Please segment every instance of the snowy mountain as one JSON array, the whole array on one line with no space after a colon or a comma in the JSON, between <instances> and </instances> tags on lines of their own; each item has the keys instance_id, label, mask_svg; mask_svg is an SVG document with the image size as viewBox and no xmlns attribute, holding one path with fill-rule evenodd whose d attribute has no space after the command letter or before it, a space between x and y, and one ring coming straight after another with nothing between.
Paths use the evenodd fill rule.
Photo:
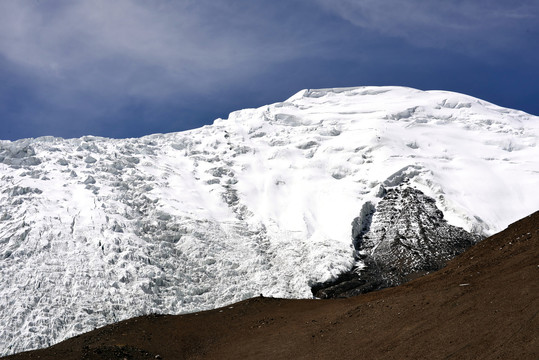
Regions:
<instances>
[{"instance_id":1,"label":"snowy mountain","mask_svg":"<svg viewBox=\"0 0 539 360\"><path fill-rule=\"evenodd\" d=\"M396 87L362 87L302 91L281 103L234 112L225 120L191 131L121 140L90 137L67 140L49 137L0 143L0 355L46 346L98 326L145 313L180 313L213 308L261 294L289 298L311 297L311 286L336 279L341 273L368 266L364 259L379 261L375 249L383 249L397 237L405 245L428 244L433 255L445 259L451 251L436 250L442 242L430 243L429 235L413 238L412 234L460 232L471 245L479 236L497 232L512 222L537 210L539 174L539 117L508 109L465 95L441 91L425 91ZM447 230L423 229L423 221L398 221L402 213L427 218ZM417 258L409 257L410 266L418 271L426 269ZM407 271L392 273L395 280L409 275ZM396 255L385 251L388 260ZM400 223L394 231L388 226Z\"/></svg>"}]
</instances>

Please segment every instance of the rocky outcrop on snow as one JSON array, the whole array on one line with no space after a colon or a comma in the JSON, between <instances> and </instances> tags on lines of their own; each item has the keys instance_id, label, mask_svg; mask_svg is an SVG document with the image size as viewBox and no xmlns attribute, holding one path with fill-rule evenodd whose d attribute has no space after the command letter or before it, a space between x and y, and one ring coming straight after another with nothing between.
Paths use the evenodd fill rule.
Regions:
<instances>
[{"instance_id":1,"label":"rocky outcrop on snow","mask_svg":"<svg viewBox=\"0 0 539 360\"><path fill-rule=\"evenodd\" d=\"M442 268L446 262L482 239L483 235L470 233L461 228L451 225L445 220L442 212L437 207L434 199L427 196L422 192L408 185L409 180L405 180L401 185L388 189L382 188L383 197L375 207L370 201L363 207L359 217L352 222L352 235L357 257L361 264L342 274L335 280L313 285L312 290L315 297L323 298L346 297L401 284L416 277Z\"/></svg>"}]
</instances>

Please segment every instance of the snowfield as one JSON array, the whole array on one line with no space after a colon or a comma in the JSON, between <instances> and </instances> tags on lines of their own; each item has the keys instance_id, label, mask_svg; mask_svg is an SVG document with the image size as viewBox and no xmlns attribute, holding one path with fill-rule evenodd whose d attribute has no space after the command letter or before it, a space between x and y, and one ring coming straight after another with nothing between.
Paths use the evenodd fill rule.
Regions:
<instances>
[{"instance_id":1,"label":"snowfield","mask_svg":"<svg viewBox=\"0 0 539 360\"><path fill-rule=\"evenodd\" d=\"M329 280L354 266L351 225L366 202L377 203L381 187L397 186L405 180L434 199L450 224L475 233L492 234L539 208L539 117L502 107L465 95L442 91L424 91L399 87L361 87L301 91L282 103L234 112L226 119L216 119L213 125L189 131L122 140L91 137L67 140L49 137L0 142L0 347L0 356L46 346L105 324L147 313L183 313L213 308L258 295L292 298L311 298L310 284Z\"/></svg>"}]
</instances>

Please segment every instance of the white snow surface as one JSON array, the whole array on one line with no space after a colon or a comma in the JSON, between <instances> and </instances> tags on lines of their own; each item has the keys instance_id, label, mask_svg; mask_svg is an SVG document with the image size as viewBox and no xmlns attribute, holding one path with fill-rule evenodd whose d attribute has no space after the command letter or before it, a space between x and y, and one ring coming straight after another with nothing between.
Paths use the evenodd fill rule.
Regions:
<instances>
[{"instance_id":1,"label":"white snow surface","mask_svg":"<svg viewBox=\"0 0 539 360\"><path fill-rule=\"evenodd\" d=\"M411 184L435 199L450 224L491 235L539 208L539 117L508 109L465 95L443 91L424 91L399 87L361 87L301 91L284 102L231 113L228 119L218 119L211 125L190 131L122 140L92 137L66 140L52 137L0 142L5 154L0 167L0 356L46 346L102 325L143 314L191 312L213 308L258 295L291 298L311 298L310 284L331 279L354 265L350 226L366 201L376 202L380 186L396 186L407 176ZM19 159L39 159L17 166Z\"/></svg>"}]
</instances>

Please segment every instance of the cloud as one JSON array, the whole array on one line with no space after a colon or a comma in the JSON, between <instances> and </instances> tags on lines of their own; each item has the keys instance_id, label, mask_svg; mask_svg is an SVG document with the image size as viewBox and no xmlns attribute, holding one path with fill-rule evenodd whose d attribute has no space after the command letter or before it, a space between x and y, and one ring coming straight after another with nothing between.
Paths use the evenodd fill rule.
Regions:
<instances>
[{"instance_id":1,"label":"cloud","mask_svg":"<svg viewBox=\"0 0 539 360\"><path fill-rule=\"evenodd\" d=\"M316 0L326 10L339 16L360 28L403 39L416 46L451 49L476 55L492 51L497 51L516 46L534 46L534 36L527 34L528 30L537 33L537 24L539 20L539 4L534 0L499 1L483 0L466 1L462 0L448 1L402 0Z\"/></svg>"},{"instance_id":2,"label":"cloud","mask_svg":"<svg viewBox=\"0 0 539 360\"><path fill-rule=\"evenodd\" d=\"M73 89L91 91L98 89L109 95L120 92L131 96L162 97L183 86L194 91L205 91L223 81L246 76L270 64L301 56L307 49L288 28L280 27L261 6L249 6L242 2L182 1L97 0L93 1L6 1L0 2L0 55L39 78L54 82L68 92Z\"/></svg>"},{"instance_id":3,"label":"cloud","mask_svg":"<svg viewBox=\"0 0 539 360\"><path fill-rule=\"evenodd\" d=\"M0 2L0 56L21 72L34 77L36 89L43 88L44 101L60 104L74 98L74 94L102 97L132 97L158 101L186 92L209 93L226 84L246 82L251 77L279 64L307 57L330 57L345 38L362 38L354 34L346 34L327 18L316 15L319 8L310 1L297 0L269 2L256 0L231 0L227 1L195 0L168 1L116 0L73 1L7 0ZM517 45L527 37L515 38L515 34L537 21L537 5L531 1L494 2L483 0L470 1L376 0L316 0L321 7L360 28L395 37L400 37L413 44L428 47L454 48L474 52ZM369 49L364 47L363 58ZM347 51L346 46L338 50Z\"/></svg>"}]
</instances>

